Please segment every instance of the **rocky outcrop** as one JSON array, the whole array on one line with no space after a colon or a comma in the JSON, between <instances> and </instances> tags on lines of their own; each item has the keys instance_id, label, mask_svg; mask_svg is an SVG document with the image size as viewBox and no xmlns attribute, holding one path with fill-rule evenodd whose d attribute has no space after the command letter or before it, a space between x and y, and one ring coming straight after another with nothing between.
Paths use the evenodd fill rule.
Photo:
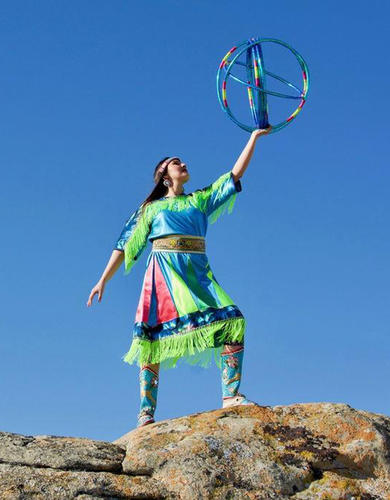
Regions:
<instances>
[{"instance_id":1,"label":"rocky outcrop","mask_svg":"<svg viewBox=\"0 0 390 500\"><path fill-rule=\"evenodd\" d=\"M80 438L53 436L26 436L10 433L0 433L0 499L7 499L160 499L338 499L359 500L390 499L390 418L384 415L353 409L349 405L336 403L312 403L269 407L244 406L216 410L158 422L130 432L111 443Z\"/></svg>"}]
</instances>

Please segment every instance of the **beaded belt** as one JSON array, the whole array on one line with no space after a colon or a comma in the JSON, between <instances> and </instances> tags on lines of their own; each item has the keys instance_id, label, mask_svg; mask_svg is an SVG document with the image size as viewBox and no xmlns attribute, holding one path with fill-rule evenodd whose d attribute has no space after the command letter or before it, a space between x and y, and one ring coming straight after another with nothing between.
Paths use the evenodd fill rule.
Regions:
<instances>
[{"instance_id":1,"label":"beaded belt","mask_svg":"<svg viewBox=\"0 0 390 500\"><path fill-rule=\"evenodd\" d=\"M205 237L194 236L170 235L170 236L154 239L152 245L152 251L156 251L161 250L165 251L182 252L205 253Z\"/></svg>"}]
</instances>

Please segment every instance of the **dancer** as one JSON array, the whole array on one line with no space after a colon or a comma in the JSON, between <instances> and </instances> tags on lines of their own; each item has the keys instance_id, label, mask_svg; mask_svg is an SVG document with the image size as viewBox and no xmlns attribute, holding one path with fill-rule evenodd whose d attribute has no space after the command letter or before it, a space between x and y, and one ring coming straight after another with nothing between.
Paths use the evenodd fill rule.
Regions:
<instances>
[{"instance_id":1,"label":"dancer","mask_svg":"<svg viewBox=\"0 0 390 500\"><path fill-rule=\"evenodd\" d=\"M98 294L98 303L102 298L105 286L123 262L127 274L146 248L148 240L152 242L152 249L148 257L142 288L136 312L131 347L122 359L129 364L137 363L140 368L139 375L141 399L137 422L137 427L153 423L156 408L160 368L174 368L180 359L190 364L207 367L213 358L221 373L222 397L222 407L256 404L238 391L241 379L244 349L245 318L239 308L218 282L210 266L205 249L205 239L208 222L214 223L225 211L231 212L238 192L242 190L241 179L252 157L257 139L270 132L269 128L254 130L233 168L219 176L212 184L187 194L183 187L190 177L186 164L177 157L167 157L160 161L154 170L155 187L146 199L128 218L116 242L110 259L101 277L90 293L87 303L91 307L94 296Z\"/></svg>"}]
</instances>

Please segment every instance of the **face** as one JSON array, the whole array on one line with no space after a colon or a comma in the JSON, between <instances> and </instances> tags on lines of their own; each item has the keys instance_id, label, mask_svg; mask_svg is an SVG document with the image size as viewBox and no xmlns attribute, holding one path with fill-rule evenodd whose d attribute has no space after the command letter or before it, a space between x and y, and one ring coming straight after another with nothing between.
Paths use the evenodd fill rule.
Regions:
<instances>
[{"instance_id":1,"label":"face","mask_svg":"<svg viewBox=\"0 0 390 500\"><path fill-rule=\"evenodd\" d=\"M171 160L168 165L167 172L172 181L176 180L183 183L188 180L190 176L185 163L181 161L181 158L176 157Z\"/></svg>"}]
</instances>

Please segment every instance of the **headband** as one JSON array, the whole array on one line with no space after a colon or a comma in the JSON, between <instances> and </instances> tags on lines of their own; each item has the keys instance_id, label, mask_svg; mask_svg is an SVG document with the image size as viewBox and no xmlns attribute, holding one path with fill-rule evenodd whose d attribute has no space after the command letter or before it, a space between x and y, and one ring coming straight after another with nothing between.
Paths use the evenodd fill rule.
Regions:
<instances>
[{"instance_id":1,"label":"headband","mask_svg":"<svg viewBox=\"0 0 390 500\"><path fill-rule=\"evenodd\" d=\"M178 158L176 157L169 157L168 159L164 161L163 165L162 165L158 168L158 172L162 172L169 163L171 161L175 158Z\"/></svg>"}]
</instances>

